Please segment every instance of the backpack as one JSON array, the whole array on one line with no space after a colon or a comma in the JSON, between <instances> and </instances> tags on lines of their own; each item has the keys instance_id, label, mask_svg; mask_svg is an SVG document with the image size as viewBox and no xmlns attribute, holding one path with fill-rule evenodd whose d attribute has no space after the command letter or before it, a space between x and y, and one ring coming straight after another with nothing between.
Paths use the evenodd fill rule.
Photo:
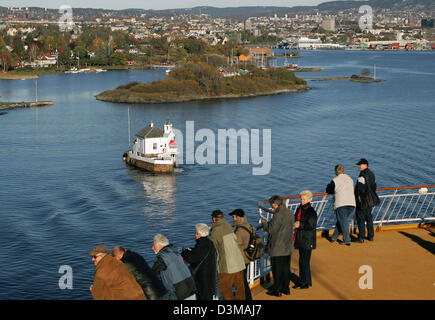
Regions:
<instances>
[{"instance_id":1,"label":"backpack","mask_svg":"<svg viewBox=\"0 0 435 320\"><path fill-rule=\"evenodd\" d=\"M250 236L249 242L247 248L245 249L244 250L247 256L250 261L254 261L262 257L264 252L264 245L261 237L257 236L255 232L252 232L247 228L243 226L239 226L236 228L241 228L249 232Z\"/></svg>"}]
</instances>

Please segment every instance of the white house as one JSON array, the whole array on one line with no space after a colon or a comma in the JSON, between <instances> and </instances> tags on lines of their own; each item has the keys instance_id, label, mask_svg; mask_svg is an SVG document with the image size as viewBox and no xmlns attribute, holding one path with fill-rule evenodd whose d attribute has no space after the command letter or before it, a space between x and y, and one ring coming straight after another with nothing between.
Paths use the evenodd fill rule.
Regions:
<instances>
[{"instance_id":1,"label":"white house","mask_svg":"<svg viewBox=\"0 0 435 320\"><path fill-rule=\"evenodd\" d=\"M137 139L134 143L133 148L133 155L135 156L147 158L170 159L176 162L177 156L177 145L175 142L175 134L173 131L173 126L169 119L164 123L164 129L154 126L153 121L146 127L141 130L135 135Z\"/></svg>"}]
</instances>

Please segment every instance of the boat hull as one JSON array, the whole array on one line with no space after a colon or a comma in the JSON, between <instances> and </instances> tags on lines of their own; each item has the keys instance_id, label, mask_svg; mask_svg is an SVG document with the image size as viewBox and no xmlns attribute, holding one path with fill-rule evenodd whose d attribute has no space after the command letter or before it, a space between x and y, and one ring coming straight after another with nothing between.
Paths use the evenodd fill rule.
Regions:
<instances>
[{"instance_id":1,"label":"boat hull","mask_svg":"<svg viewBox=\"0 0 435 320\"><path fill-rule=\"evenodd\" d=\"M125 152L123 156L123 160L129 165L151 172L160 173L174 173L175 162L168 160L161 160L153 158L134 157L131 152Z\"/></svg>"}]
</instances>

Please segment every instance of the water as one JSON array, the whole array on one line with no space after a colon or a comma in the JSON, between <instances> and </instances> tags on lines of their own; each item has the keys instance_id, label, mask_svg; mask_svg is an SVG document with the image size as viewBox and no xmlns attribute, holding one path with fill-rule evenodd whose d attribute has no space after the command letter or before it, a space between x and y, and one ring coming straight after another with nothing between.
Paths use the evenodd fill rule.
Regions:
<instances>
[{"instance_id":1,"label":"water","mask_svg":"<svg viewBox=\"0 0 435 320\"><path fill-rule=\"evenodd\" d=\"M359 74L362 69L376 67L376 77L386 81L378 83L357 83L346 81L308 82L314 89L302 93L253 98L157 105L130 105L132 136L151 121L161 127L168 117L178 129L185 131L185 120L195 120L195 129L208 128L217 133L218 128L272 129L272 162L270 174L263 176L252 176L252 165L183 165L174 175L160 176L127 167L121 160L123 151L128 149L127 105L97 101L94 97L97 93L131 81L151 81L165 78L165 71L118 71L95 74L45 75L38 79L38 100L54 100L55 106L36 109L16 109L0 115L0 233L0 299L92 299L88 288L92 284L94 267L87 253L97 244L104 244L111 248L120 245L143 254L150 264L155 258L151 249L153 235L164 232L178 247L186 247L194 244L194 224L201 222L209 224L211 211L218 208L227 213L238 207L244 208L251 223L257 223L257 202L274 194L293 195L306 188L321 193L332 177L335 164L342 163L347 173L354 177L359 175L355 163L365 156L376 174L379 187L433 184L435 176L434 160L435 90L435 52L419 52L305 51L300 59L288 59L304 67L324 67L322 72L298 73L304 79ZM2 101L20 101L35 100L35 80L0 80L0 94ZM73 271L73 290L60 290L58 283L62 275L58 272L61 265L70 265Z\"/></svg>"}]
</instances>

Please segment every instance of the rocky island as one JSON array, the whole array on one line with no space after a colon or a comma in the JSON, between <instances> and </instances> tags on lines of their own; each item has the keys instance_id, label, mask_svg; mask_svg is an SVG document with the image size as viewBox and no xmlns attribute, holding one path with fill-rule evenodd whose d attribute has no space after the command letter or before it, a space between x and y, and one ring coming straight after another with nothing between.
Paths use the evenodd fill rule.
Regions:
<instances>
[{"instance_id":1,"label":"rocky island","mask_svg":"<svg viewBox=\"0 0 435 320\"><path fill-rule=\"evenodd\" d=\"M310 89L305 80L296 77L293 71L283 68L262 69L250 66L245 70L223 70L204 62L190 62L169 72L168 79L147 83L132 82L112 90L105 91L97 95L96 99L104 101L126 103L156 103L183 102L195 100L228 98L247 97L270 95L286 92L297 92Z\"/></svg>"},{"instance_id":2,"label":"rocky island","mask_svg":"<svg viewBox=\"0 0 435 320\"><path fill-rule=\"evenodd\" d=\"M357 82L379 82L383 81L381 79L377 79L370 77L355 75L353 75L349 77L330 77L326 78L312 79L312 81L321 81L340 80L345 80Z\"/></svg>"}]
</instances>

